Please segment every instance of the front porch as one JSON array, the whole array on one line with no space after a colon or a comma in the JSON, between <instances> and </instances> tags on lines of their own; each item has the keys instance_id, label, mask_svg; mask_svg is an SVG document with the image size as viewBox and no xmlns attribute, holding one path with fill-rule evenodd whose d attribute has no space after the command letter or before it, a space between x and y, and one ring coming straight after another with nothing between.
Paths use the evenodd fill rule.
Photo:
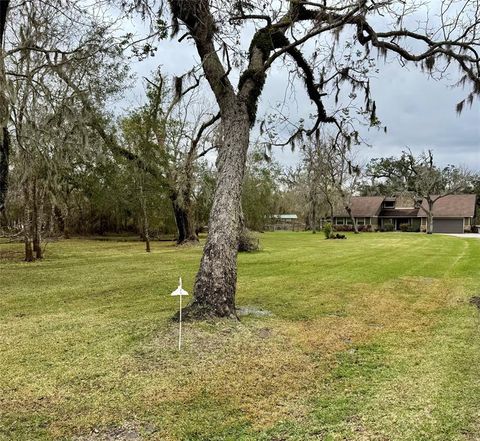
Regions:
<instances>
[{"instance_id":1,"label":"front porch","mask_svg":"<svg viewBox=\"0 0 480 441\"><path fill-rule=\"evenodd\" d=\"M415 217L379 217L379 229L389 229L391 224L393 227L393 231L420 231L421 225L421 218ZM401 226L404 225L404 227Z\"/></svg>"}]
</instances>

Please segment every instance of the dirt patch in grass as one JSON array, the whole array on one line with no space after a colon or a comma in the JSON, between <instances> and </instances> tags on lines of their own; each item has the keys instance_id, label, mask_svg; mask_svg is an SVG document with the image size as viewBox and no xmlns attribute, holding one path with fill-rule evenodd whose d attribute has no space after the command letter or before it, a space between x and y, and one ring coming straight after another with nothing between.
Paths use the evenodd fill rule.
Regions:
<instances>
[{"instance_id":1,"label":"dirt patch in grass","mask_svg":"<svg viewBox=\"0 0 480 441\"><path fill-rule=\"evenodd\" d=\"M474 296L470 298L470 304L471 304L475 306L480 310L480 296Z\"/></svg>"},{"instance_id":2,"label":"dirt patch in grass","mask_svg":"<svg viewBox=\"0 0 480 441\"><path fill-rule=\"evenodd\" d=\"M213 400L219 405L241 413L254 427L266 427L283 418L300 418L306 413L305 398L314 373L315 366L310 357L284 333L279 332L280 323L271 322L267 328L263 322L236 323L222 321L211 324L184 324L184 345L181 352L177 352L177 328L174 324L161 332L149 346L136 353L134 365L127 368L148 372L156 381L151 387L144 390L143 399L151 406L161 406L168 403ZM176 407L166 406L170 410Z\"/></svg>"},{"instance_id":3,"label":"dirt patch in grass","mask_svg":"<svg viewBox=\"0 0 480 441\"><path fill-rule=\"evenodd\" d=\"M80 435L73 438L73 441L140 441L146 438L144 436L150 436L157 431L154 426L150 425L141 428L141 429L134 424L126 424L121 427L95 428L88 434Z\"/></svg>"}]
</instances>

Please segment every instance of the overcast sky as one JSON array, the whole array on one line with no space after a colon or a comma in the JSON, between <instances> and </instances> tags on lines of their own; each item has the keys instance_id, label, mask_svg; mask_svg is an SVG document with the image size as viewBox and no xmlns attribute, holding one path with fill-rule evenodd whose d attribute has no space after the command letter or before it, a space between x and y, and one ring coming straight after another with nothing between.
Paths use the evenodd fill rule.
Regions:
<instances>
[{"instance_id":1,"label":"overcast sky","mask_svg":"<svg viewBox=\"0 0 480 441\"><path fill-rule=\"evenodd\" d=\"M381 70L371 81L372 94L377 104L377 114L383 124L387 126L387 131L361 128L361 133L372 147L361 146L359 156L364 160L374 157L398 155L407 147L416 153L432 148L437 162L442 165L449 164L465 165L475 171L480 171L480 103L477 98L471 107L465 106L462 114L458 116L455 110L455 105L465 97L471 90L451 87L454 81L454 76L448 81L435 81L414 67L406 68L400 66L395 59L385 63L379 60L377 67ZM126 108L140 104L144 98L143 85L141 79L160 65L165 73L172 75L182 75L198 62L198 57L191 43L184 41L180 43L168 40L160 43L155 56L134 65L138 80L132 90L128 92L122 105ZM278 61L269 74L259 107L258 115L262 115L280 101L284 100L287 81L287 72ZM297 121L315 110L307 96L301 83L297 82L293 93L287 93L287 103L292 121ZM283 151L277 150L274 156L283 164L294 165L300 156L298 152L292 153L288 146ZM328 97L325 105L329 106Z\"/></svg>"}]
</instances>

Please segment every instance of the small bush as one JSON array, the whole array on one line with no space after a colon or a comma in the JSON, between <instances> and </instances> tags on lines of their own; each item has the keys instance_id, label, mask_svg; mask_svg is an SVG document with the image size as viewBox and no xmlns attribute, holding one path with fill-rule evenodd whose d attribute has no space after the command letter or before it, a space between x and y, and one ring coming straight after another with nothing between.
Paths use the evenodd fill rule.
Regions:
<instances>
[{"instance_id":1,"label":"small bush","mask_svg":"<svg viewBox=\"0 0 480 441\"><path fill-rule=\"evenodd\" d=\"M394 224L390 223L385 223L381 229L380 230L380 231L385 232L389 232L394 231Z\"/></svg>"},{"instance_id":2,"label":"small bush","mask_svg":"<svg viewBox=\"0 0 480 441\"><path fill-rule=\"evenodd\" d=\"M247 229L243 229L240 234L238 249L239 252L251 252L259 250L259 240L254 233Z\"/></svg>"},{"instance_id":3,"label":"small bush","mask_svg":"<svg viewBox=\"0 0 480 441\"><path fill-rule=\"evenodd\" d=\"M330 239L334 239L332 240L339 239L346 239L347 237L343 234L335 233L337 234L331 233L329 237L327 238Z\"/></svg>"},{"instance_id":4,"label":"small bush","mask_svg":"<svg viewBox=\"0 0 480 441\"><path fill-rule=\"evenodd\" d=\"M332 224L330 223L325 223L323 227L323 231L326 239L328 239L331 237L332 233Z\"/></svg>"},{"instance_id":5,"label":"small bush","mask_svg":"<svg viewBox=\"0 0 480 441\"><path fill-rule=\"evenodd\" d=\"M420 226L418 225L405 224L401 224L400 226L400 230L404 232L419 232L420 230Z\"/></svg>"},{"instance_id":6,"label":"small bush","mask_svg":"<svg viewBox=\"0 0 480 441\"><path fill-rule=\"evenodd\" d=\"M354 231L353 225L335 225L334 230L338 232L349 232Z\"/></svg>"},{"instance_id":7,"label":"small bush","mask_svg":"<svg viewBox=\"0 0 480 441\"><path fill-rule=\"evenodd\" d=\"M338 232L350 232L354 231L353 225L334 225L334 230ZM372 232L373 230L372 225L357 225L357 228L359 232Z\"/></svg>"},{"instance_id":8,"label":"small bush","mask_svg":"<svg viewBox=\"0 0 480 441\"><path fill-rule=\"evenodd\" d=\"M372 225L368 225L370 224L366 225L358 225L357 228L359 232L372 232L373 230Z\"/></svg>"}]
</instances>

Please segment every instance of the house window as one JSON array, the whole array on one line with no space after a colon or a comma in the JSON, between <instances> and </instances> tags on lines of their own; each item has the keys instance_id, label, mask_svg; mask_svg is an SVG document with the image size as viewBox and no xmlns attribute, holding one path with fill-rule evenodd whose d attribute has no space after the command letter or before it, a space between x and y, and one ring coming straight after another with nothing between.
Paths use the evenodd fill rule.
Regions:
<instances>
[{"instance_id":1,"label":"house window","mask_svg":"<svg viewBox=\"0 0 480 441\"><path fill-rule=\"evenodd\" d=\"M360 225L365 225L365 218L357 218L357 224Z\"/></svg>"},{"instance_id":2,"label":"house window","mask_svg":"<svg viewBox=\"0 0 480 441\"><path fill-rule=\"evenodd\" d=\"M343 225L344 223L344 218L336 218L336 225Z\"/></svg>"},{"instance_id":3,"label":"house window","mask_svg":"<svg viewBox=\"0 0 480 441\"><path fill-rule=\"evenodd\" d=\"M384 208L395 208L395 201L384 201Z\"/></svg>"},{"instance_id":4,"label":"house window","mask_svg":"<svg viewBox=\"0 0 480 441\"><path fill-rule=\"evenodd\" d=\"M365 218L365 225L371 225L371 218L367 217L369 218Z\"/></svg>"},{"instance_id":5,"label":"house window","mask_svg":"<svg viewBox=\"0 0 480 441\"><path fill-rule=\"evenodd\" d=\"M353 223L351 218L345 218L347 226L348 225L352 225Z\"/></svg>"}]
</instances>

